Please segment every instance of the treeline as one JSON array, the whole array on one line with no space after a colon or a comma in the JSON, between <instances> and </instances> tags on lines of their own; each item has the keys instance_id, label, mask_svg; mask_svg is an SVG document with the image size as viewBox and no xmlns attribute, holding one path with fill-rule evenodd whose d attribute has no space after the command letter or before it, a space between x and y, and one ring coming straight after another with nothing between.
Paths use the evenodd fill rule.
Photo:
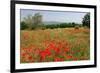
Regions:
<instances>
[{"instance_id":1,"label":"treeline","mask_svg":"<svg viewBox=\"0 0 100 73\"><path fill-rule=\"evenodd\" d=\"M46 29L50 28L48 29L60 28L69 28L77 26L79 27L83 26L81 24L71 23L59 23L61 24L57 24L45 25L44 23L44 26Z\"/></svg>"},{"instance_id":2,"label":"treeline","mask_svg":"<svg viewBox=\"0 0 100 73\"><path fill-rule=\"evenodd\" d=\"M81 27L82 25L83 24L71 23L61 23L57 24L42 24L38 25L34 26L36 25L31 26L32 28L31 27L32 30L39 29L44 29L42 30L46 29L50 29L61 28L71 28L77 26L77 27ZM28 29L29 29L28 24L26 24L26 23L22 21L21 24L21 30Z\"/></svg>"}]
</instances>

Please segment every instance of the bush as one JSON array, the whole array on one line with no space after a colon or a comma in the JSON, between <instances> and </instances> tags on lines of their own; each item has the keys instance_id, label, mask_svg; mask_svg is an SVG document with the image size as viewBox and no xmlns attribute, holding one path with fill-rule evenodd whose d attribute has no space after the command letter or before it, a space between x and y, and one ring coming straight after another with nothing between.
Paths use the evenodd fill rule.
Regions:
<instances>
[{"instance_id":1,"label":"bush","mask_svg":"<svg viewBox=\"0 0 100 73\"><path fill-rule=\"evenodd\" d=\"M79 29L79 26L75 26L75 29Z\"/></svg>"},{"instance_id":2,"label":"bush","mask_svg":"<svg viewBox=\"0 0 100 73\"><path fill-rule=\"evenodd\" d=\"M84 29L87 29L89 27L85 26L84 25Z\"/></svg>"},{"instance_id":3,"label":"bush","mask_svg":"<svg viewBox=\"0 0 100 73\"><path fill-rule=\"evenodd\" d=\"M27 24L23 21L21 23L21 30L27 29L28 28Z\"/></svg>"},{"instance_id":4,"label":"bush","mask_svg":"<svg viewBox=\"0 0 100 73\"><path fill-rule=\"evenodd\" d=\"M44 30L47 28L45 27L40 28L43 30Z\"/></svg>"}]
</instances>

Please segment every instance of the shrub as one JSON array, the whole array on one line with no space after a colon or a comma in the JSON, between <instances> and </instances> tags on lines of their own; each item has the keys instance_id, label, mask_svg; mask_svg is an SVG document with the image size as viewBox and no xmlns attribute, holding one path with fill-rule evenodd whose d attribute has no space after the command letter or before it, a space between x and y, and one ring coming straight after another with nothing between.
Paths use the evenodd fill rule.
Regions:
<instances>
[{"instance_id":1,"label":"shrub","mask_svg":"<svg viewBox=\"0 0 100 73\"><path fill-rule=\"evenodd\" d=\"M27 29L28 28L27 24L23 21L21 23L21 30Z\"/></svg>"},{"instance_id":2,"label":"shrub","mask_svg":"<svg viewBox=\"0 0 100 73\"><path fill-rule=\"evenodd\" d=\"M75 29L79 29L79 26L75 26Z\"/></svg>"}]
</instances>

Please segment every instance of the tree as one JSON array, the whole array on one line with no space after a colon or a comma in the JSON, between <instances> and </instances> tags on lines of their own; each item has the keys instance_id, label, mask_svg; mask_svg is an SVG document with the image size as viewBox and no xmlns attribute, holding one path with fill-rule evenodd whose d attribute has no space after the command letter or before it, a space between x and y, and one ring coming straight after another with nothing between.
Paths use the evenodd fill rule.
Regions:
<instances>
[{"instance_id":1,"label":"tree","mask_svg":"<svg viewBox=\"0 0 100 73\"><path fill-rule=\"evenodd\" d=\"M33 17L32 16L33 22L33 23L32 27L35 28L36 28L42 25L42 15L39 14L41 13L35 13Z\"/></svg>"},{"instance_id":2,"label":"tree","mask_svg":"<svg viewBox=\"0 0 100 73\"><path fill-rule=\"evenodd\" d=\"M72 22L72 26L75 27L75 22Z\"/></svg>"},{"instance_id":3,"label":"tree","mask_svg":"<svg viewBox=\"0 0 100 73\"><path fill-rule=\"evenodd\" d=\"M25 20L23 20L28 27L28 29L32 29L33 20L32 19L32 15L28 15L28 16L23 19Z\"/></svg>"},{"instance_id":4,"label":"tree","mask_svg":"<svg viewBox=\"0 0 100 73\"><path fill-rule=\"evenodd\" d=\"M21 21L21 30L27 29L28 28L27 24L23 21Z\"/></svg>"},{"instance_id":5,"label":"tree","mask_svg":"<svg viewBox=\"0 0 100 73\"><path fill-rule=\"evenodd\" d=\"M90 13L87 13L84 17L82 21L83 26L86 26L90 28Z\"/></svg>"}]
</instances>

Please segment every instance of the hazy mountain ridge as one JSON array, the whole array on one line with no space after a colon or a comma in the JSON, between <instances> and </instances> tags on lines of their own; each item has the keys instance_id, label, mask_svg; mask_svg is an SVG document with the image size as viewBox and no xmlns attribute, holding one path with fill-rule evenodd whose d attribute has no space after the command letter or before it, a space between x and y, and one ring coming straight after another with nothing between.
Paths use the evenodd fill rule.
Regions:
<instances>
[{"instance_id":1,"label":"hazy mountain ridge","mask_svg":"<svg viewBox=\"0 0 100 73\"><path fill-rule=\"evenodd\" d=\"M51 21L47 21L42 23L46 25L47 24L51 25L52 24L59 24L64 23L66 22L61 22Z\"/></svg>"}]
</instances>

